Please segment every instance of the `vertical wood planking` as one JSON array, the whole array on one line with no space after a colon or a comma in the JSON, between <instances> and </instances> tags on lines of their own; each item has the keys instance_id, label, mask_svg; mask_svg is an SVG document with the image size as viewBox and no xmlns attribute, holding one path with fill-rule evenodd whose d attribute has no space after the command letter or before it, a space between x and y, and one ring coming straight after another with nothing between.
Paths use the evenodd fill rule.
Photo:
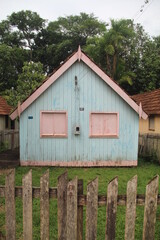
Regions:
<instances>
[{"instance_id":1,"label":"vertical wood planking","mask_svg":"<svg viewBox=\"0 0 160 240\"><path fill-rule=\"evenodd\" d=\"M93 161L98 159L103 161L115 159L136 160L137 158L137 136L138 120L137 113L132 110L114 91L89 68L82 61L79 63L77 62L73 65L56 81L31 105L22 113L20 127L22 131L20 131L21 139L20 137L21 153L21 161L29 160L46 161L72 161L76 159L82 161ZM89 113L96 110L101 111L119 112L120 118L120 123L119 134L123 137L119 139L98 138L100 139L92 139L88 138L89 117ZM68 138L64 139L48 138L39 138L39 116L40 116L39 112L41 109L48 110L54 109L55 110L67 110L68 114ZM75 107L75 103L74 99L75 93L74 78L76 74L78 78L80 103L80 107L84 107L84 111L80 111L80 127L81 134L77 137L72 134L76 123L74 119ZM28 121L28 115L30 115L33 114L33 119ZM128 144L127 152L126 149L126 144ZM32 146L34 141L36 146ZM31 132L30 128L35 130ZM30 138L33 141L29 141ZM83 144L79 144L80 141ZM30 131L28 136L28 131Z\"/></svg>"},{"instance_id":2,"label":"vertical wood planking","mask_svg":"<svg viewBox=\"0 0 160 240\"><path fill-rule=\"evenodd\" d=\"M6 176L5 191L5 202L6 220L6 239L8 240L12 240L16 239L16 227L15 210L15 171L14 169L9 172L10 173Z\"/></svg>"},{"instance_id":3,"label":"vertical wood planking","mask_svg":"<svg viewBox=\"0 0 160 240\"><path fill-rule=\"evenodd\" d=\"M31 170L23 177L22 181L23 191L23 238L24 240L28 240L28 239L32 240L32 170Z\"/></svg>"},{"instance_id":4,"label":"vertical wood planking","mask_svg":"<svg viewBox=\"0 0 160 240\"><path fill-rule=\"evenodd\" d=\"M78 206L78 211L77 216L78 214L77 219L77 240L83 240L83 206ZM83 180L78 180L78 195L82 195L83 193Z\"/></svg>"},{"instance_id":5,"label":"vertical wood planking","mask_svg":"<svg viewBox=\"0 0 160 240\"><path fill-rule=\"evenodd\" d=\"M107 200L106 217L106 227L105 240L113 240L115 239L116 221L117 204L118 188L118 177L115 177L108 185L107 196Z\"/></svg>"},{"instance_id":6,"label":"vertical wood planking","mask_svg":"<svg viewBox=\"0 0 160 240\"><path fill-rule=\"evenodd\" d=\"M41 229L41 240L49 240L49 170L47 170L45 174L40 178L40 211Z\"/></svg>"},{"instance_id":7,"label":"vertical wood planking","mask_svg":"<svg viewBox=\"0 0 160 240\"><path fill-rule=\"evenodd\" d=\"M155 231L156 214L157 206L158 187L159 180L159 177L158 175L152 179L148 184L146 187L145 205L144 214L143 234L143 240L149 240L154 239Z\"/></svg>"},{"instance_id":8,"label":"vertical wood planking","mask_svg":"<svg viewBox=\"0 0 160 240\"><path fill-rule=\"evenodd\" d=\"M97 178L91 182L87 185L87 197L86 214L86 240L95 240L97 237L97 224L98 206L98 178Z\"/></svg>"},{"instance_id":9,"label":"vertical wood planking","mask_svg":"<svg viewBox=\"0 0 160 240\"><path fill-rule=\"evenodd\" d=\"M77 176L76 178L69 182L67 186L67 240L77 240L77 197L78 183Z\"/></svg>"},{"instance_id":10,"label":"vertical wood planking","mask_svg":"<svg viewBox=\"0 0 160 240\"><path fill-rule=\"evenodd\" d=\"M136 210L136 204L137 186L137 176L136 174L129 182L128 180L127 189L127 197L126 212L125 229L125 240L134 240L135 238L135 228Z\"/></svg>"},{"instance_id":11,"label":"vertical wood planking","mask_svg":"<svg viewBox=\"0 0 160 240\"><path fill-rule=\"evenodd\" d=\"M67 191L68 175L66 171L65 173L59 176L58 179L57 195L58 207L58 240L65 240L67 237Z\"/></svg>"}]
</instances>

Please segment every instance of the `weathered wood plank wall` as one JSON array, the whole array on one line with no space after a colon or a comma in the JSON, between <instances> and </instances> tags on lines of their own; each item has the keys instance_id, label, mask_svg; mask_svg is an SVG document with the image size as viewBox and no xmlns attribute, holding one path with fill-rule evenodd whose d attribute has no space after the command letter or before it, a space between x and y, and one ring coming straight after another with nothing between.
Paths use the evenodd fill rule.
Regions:
<instances>
[{"instance_id":1,"label":"weathered wood plank wall","mask_svg":"<svg viewBox=\"0 0 160 240\"><path fill-rule=\"evenodd\" d=\"M5 131L0 131L0 144L2 143L6 145L4 146L8 149L14 149L19 147L19 130L3 130Z\"/></svg>"},{"instance_id":2,"label":"weathered wood plank wall","mask_svg":"<svg viewBox=\"0 0 160 240\"><path fill-rule=\"evenodd\" d=\"M139 134L139 155L147 157L145 156L147 156L151 158L157 158L157 161L158 159L160 163L160 134Z\"/></svg>"},{"instance_id":3,"label":"weathered wood plank wall","mask_svg":"<svg viewBox=\"0 0 160 240\"><path fill-rule=\"evenodd\" d=\"M23 112L21 116L20 127L20 136L21 154L20 158L23 162L27 161L40 162L64 162L75 161L86 162L107 161L120 162L124 160L133 161L137 161L138 145L138 132L139 118L137 113L116 93L100 78L88 67L82 62L77 62L69 69ZM119 113L119 138L89 138L89 114L94 111L99 112L114 112ZM40 111L47 111L67 111L68 115L68 138L40 138ZM80 124L80 134L75 136L74 131L76 124ZM78 93L75 92L75 76L77 76L77 83Z\"/></svg>"}]
</instances>

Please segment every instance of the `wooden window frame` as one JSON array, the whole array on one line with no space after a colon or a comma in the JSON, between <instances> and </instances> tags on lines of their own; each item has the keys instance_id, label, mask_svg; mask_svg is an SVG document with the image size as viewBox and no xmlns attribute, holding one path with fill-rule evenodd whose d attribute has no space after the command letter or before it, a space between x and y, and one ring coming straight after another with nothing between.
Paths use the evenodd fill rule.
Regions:
<instances>
[{"instance_id":1,"label":"wooden window frame","mask_svg":"<svg viewBox=\"0 0 160 240\"><path fill-rule=\"evenodd\" d=\"M150 131L155 131L155 117L154 115L150 115L149 118L148 123L149 125L148 127ZM154 126L152 127L150 126L152 124L150 123L151 119L154 121L153 124Z\"/></svg>"},{"instance_id":2,"label":"wooden window frame","mask_svg":"<svg viewBox=\"0 0 160 240\"><path fill-rule=\"evenodd\" d=\"M92 138L119 138L119 113L117 112L90 112L89 121L89 137ZM92 132L92 114L107 114L107 115L111 114L115 114L117 117L116 132L116 134L102 134L104 135L97 134L93 135Z\"/></svg>"},{"instance_id":3,"label":"wooden window frame","mask_svg":"<svg viewBox=\"0 0 160 240\"><path fill-rule=\"evenodd\" d=\"M5 115L5 129L9 129L9 116L7 115Z\"/></svg>"},{"instance_id":4,"label":"wooden window frame","mask_svg":"<svg viewBox=\"0 0 160 240\"><path fill-rule=\"evenodd\" d=\"M40 111L40 137L43 138L67 138L68 136L68 115L67 111ZM49 114L64 114L66 115L65 118L66 116L65 121L65 134L46 134L42 133L42 123L43 125L42 115L46 113Z\"/></svg>"}]
</instances>

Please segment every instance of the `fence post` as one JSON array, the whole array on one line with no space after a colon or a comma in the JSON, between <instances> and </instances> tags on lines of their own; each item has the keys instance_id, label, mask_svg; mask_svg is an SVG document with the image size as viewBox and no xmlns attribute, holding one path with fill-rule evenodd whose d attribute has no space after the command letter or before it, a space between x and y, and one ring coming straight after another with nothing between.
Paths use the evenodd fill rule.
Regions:
<instances>
[{"instance_id":1,"label":"fence post","mask_svg":"<svg viewBox=\"0 0 160 240\"><path fill-rule=\"evenodd\" d=\"M49 171L48 169L40 179L40 211L41 229L41 240L49 240Z\"/></svg>"},{"instance_id":2,"label":"fence post","mask_svg":"<svg viewBox=\"0 0 160 240\"><path fill-rule=\"evenodd\" d=\"M96 178L96 179L90 182L87 186L87 197L86 214L86 240L95 240L97 237L97 223L98 205L98 178Z\"/></svg>"},{"instance_id":3,"label":"fence post","mask_svg":"<svg viewBox=\"0 0 160 240\"><path fill-rule=\"evenodd\" d=\"M134 240L135 238L135 227L136 209L136 205L137 187L137 176L136 174L129 182L128 180L127 187L127 195L126 212L125 229L125 240Z\"/></svg>"},{"instance_id":4,"label":"fence post","mask_svg":"<svg viewBox=\"0 0 160 240\"><path fill-rule=\"evenodd\" d=\"M6 176L5 191L5 202L6 220L6 240L15 240L16 238L16 227L15 210L15 171L14 169L9 172L10 173Z\"/></svg>"},{"instance_id":5,"label":"fence post","mask_svg":"<svg viewBox=\"0 0 160 240\"><path fill-rule=\"evenodd\" d=\"M77 217L78 215L77 220L77 240L83 240L83 206L78 206L78 210ZM78 195L82 195L83 193L83 180L78 180Z\"/></svg>"},{"instance_id":6,"label":"fence post","mask_svg":"<svg viewBox=\"0 0 160 240\"><path fill-rule=\"evenodd\" d=\"M156 215L157 205L158 187L159 180L159 176L157 175L150 181L146 187L145 203L144 216L143 234L143 240L149 240L154 239L155 231Z\"/></svg>"},{"instance_id":7,"label":"fence post","mask_svg":"<svg viewBox=\"0 0 160 240\"><path fill-rule=\"evenodd\" d=\"M24 240L28 240L28 239L32 240L32 170L31 170L23 177L22 181L23 193L23 238Z\"/></svg>"},{"instance_id":8,"label":"fence post","mask_svg":"<svg viewBox=\"0 0 160 240\"><path fill-rule=\"evenodd\" d=\"M69 182L67 186L67 240L77 240L77 195L78 185L78 181L77 176L76 178Z\"/></svg>"},{"instance_id":9,"label":"fence post","mask_svg":"<svg viewBox=\"0 0 160 240\"><path fill-rule=\"evenodd\" d=\"M107 200L106 217L106 227L105 240L111 240L115 239L115 235L116 221L117 203L118 189L118 177L115 177L114 179L109 182L107 192Z\"/></svg>"},{"instance_id":10,"label":"fence post","mask_svg":"<svg viewBox=\"0 0 160 240\"><path fill-rule=\"evenodd\" d=\"M58 213L58 240L65 240L67 237L67 190L68 178L68 174L66 171L65 173L59 176L58 179L57 195Z\"/></svg>"}]
</instances>

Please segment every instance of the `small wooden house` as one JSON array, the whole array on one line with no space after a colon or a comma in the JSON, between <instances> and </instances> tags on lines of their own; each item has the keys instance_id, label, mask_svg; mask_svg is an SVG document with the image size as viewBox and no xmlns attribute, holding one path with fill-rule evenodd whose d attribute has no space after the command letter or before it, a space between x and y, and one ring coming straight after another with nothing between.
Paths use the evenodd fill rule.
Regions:
<instances>
[{"instance_id":1,"label":"small wooden house","mask_svg":"<svg viewBox=\"0 0 160 240\"><path fill-rule=\"evenodd\" d=\"M2 131L10 129L14 129L15 127L15 123L13 120L12 122L9 116L11 112L12 108L12 107L8 105L5 99L1 96L0 97L0 131Z\"/></svg>"},{"instance_id":2,"label":"small wooden house","mask_svg":"<svg viewBox=\"0 0 160 240\"><path fill-rule=\"evenodd\" d=\"M139 125L139 130L140 134L160 134L160 89L157 89L152 91L143 93L141 94L133 95L132 98L138 105L141 102L142 105L144 110L148 115L149 116L147 120L141 119L140 118Z\"/></svg>"},{"instance_id":3,"label":"small wooden house","mask_svg":"<svg viewBox=\"0 0 160 240\"><path fill-rule=\"evenodd\" d=\"M147 117L146 113L142 110L141 105L139 106L111 79L85 54L81 50L79 46L78 51L73 54L61 65L59 69L55 72L26 100L11 114L11 118L15 119L19 114L20 118L20 159L21 165L46 166L44 165L55 166L137 166L139 117L146 119Z\"/></svg>"}]
</instances>

